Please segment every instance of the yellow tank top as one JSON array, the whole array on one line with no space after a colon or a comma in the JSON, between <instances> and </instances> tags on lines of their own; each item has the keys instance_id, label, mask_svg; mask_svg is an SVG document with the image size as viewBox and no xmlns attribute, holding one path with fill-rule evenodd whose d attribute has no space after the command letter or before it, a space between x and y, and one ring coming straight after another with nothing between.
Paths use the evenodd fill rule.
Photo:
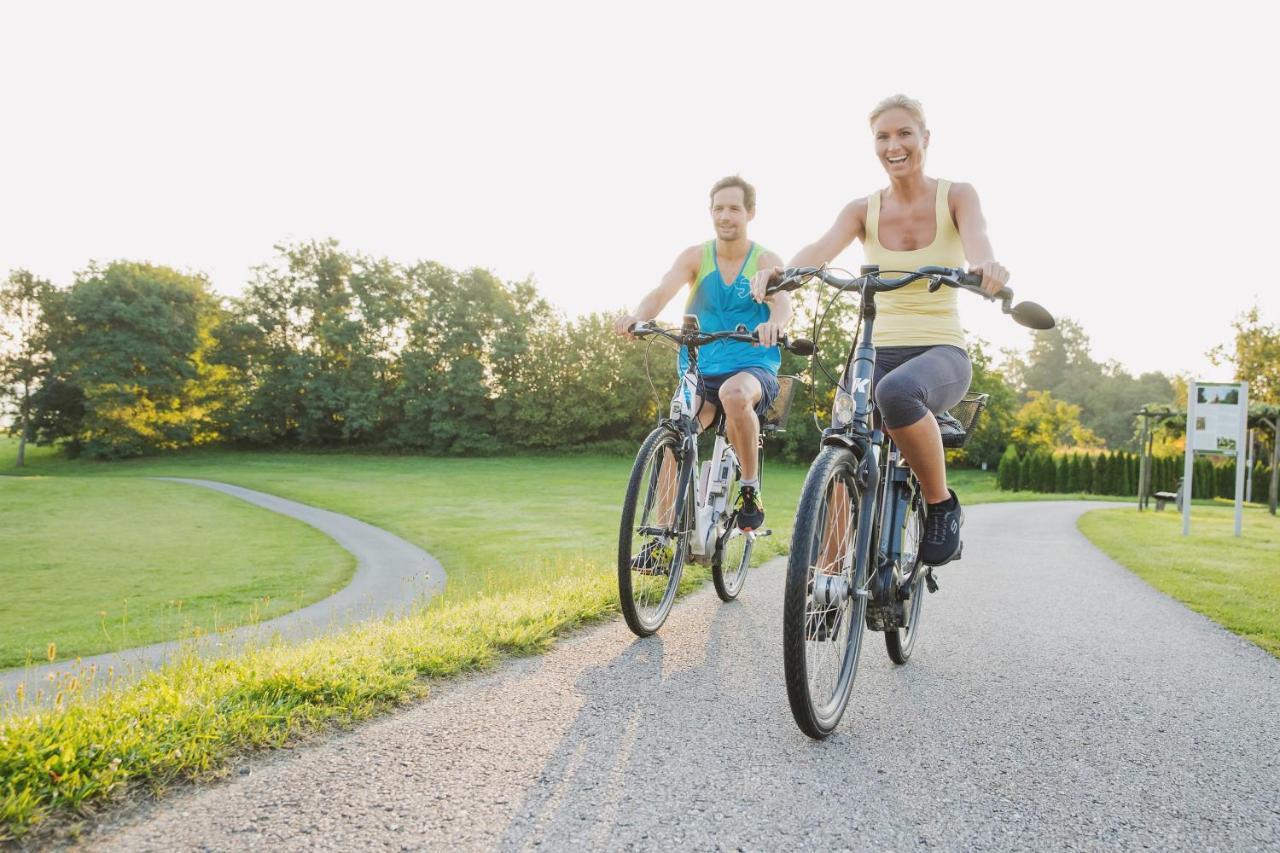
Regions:
<instances>
[{"instance_id":1,"label":"yellow tank top","mask_svg":"<svg viewBox=\"0 0 1280 853\"><path fill-rule=\"evenodd\" d=\"M935 293L928 293L928 281L918 281L896 291L878 294L876 298L878 313L874 334L875 346L919 346L948 344L965 349L965 337L958 313L958 290L944 286ZM932 244L909 252L884 249L878 238L881 192L877 191L869 197L864 245L866 263L879 265L882 270L911 271L923 266L936 265L956 268L965 266L965 258L958 231L953 223L948 204L949 181L938 180L935 209L936 233Z\"/></svg>"}]
</instances>

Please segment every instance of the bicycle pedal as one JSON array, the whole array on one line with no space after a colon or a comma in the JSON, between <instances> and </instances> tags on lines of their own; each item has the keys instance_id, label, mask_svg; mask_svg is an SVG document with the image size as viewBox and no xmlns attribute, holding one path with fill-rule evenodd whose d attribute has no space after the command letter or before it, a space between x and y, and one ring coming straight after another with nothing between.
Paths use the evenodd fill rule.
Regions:
<instances>
[{"instance_id":1,"label":"bicycle pedal","mask_svg":"<svg viewBox=\"0 0 1280 853\"><path fill-rule=\"evenodd\" d=\"M937 593L939 586L930 568L926 573L925 579L927 588L930 593Z\"/></svg>"}]
</instances>

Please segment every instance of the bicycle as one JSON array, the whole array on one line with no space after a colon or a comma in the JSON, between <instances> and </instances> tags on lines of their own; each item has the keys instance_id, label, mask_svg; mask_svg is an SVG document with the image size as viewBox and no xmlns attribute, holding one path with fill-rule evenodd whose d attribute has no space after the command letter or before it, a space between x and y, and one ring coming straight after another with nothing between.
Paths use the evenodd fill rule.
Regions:
<instances>
[{"instance_id":1,"label":"bicycle","mask_svg":"<svg viewBox=\"0 0 1280 853\"><path fill-rule=\"evenodd\" d=\"M732 601L743 589L755 539L773 534L771 530L741 531L730 499L740 478L739 461L726 437L723 411L716 416L714 446L709 459L699 467L697 440L699 425L694 403L702 384L698 364L698 349L717 340L731 340L758 343L756 335L741 327L734 331L707 333L697 329L697 318L689 315L678 333L639 323L630 329L635 337L662 336L687 350L689 360L670 403L669 413L641 444L628 483L621 517L618 552L618 580L621 608L629 628L641 638L655 633L664 623L675 600L686 560L711 566L715 591L724 602ZM765 432L781 428L794 388L788 377L780 377L780 393L762 427L761 443ZM778 343L800 356L812 354L812 343L802 339L791 341L784 336Z\"/></svg>"},{"instance_id":2,"label":"bicycle","mask_svg":"<svg viewBox=\"0 0 1280 853\"><path fill-rule=\"evenodd\" d=\"M924 588L936 593L938 586L931 567L921 565L918 550L927 509L920 487L892 440L877 426L873 399L875 296L927 278L932 292L945 284L1001 301L1003 311L1025 327L1047 329L1055 325L1052 316L1040 306L1026 301L1012 306L1013 291L1006 287L993 297L982 292L980 275L943 267L924 267L915 271L888 271L898 278L884 279L878 267L868 266L855 278L840 277L823 268L788 269L770 291L798 288L813 277L840 291L861 293L858 325L836 393L832 426L823 431L821 449L806 477L796 515L785 585L783 624L784 671L789 704L798 727L813 739L823 739L837 727L852 691L864 629L884 632L887 652L896 665L908 663L919 633ZM986 403L986 395L971 394L951 411L943 436L944 447L962 447Z\"/></svg>"}]
</instances>

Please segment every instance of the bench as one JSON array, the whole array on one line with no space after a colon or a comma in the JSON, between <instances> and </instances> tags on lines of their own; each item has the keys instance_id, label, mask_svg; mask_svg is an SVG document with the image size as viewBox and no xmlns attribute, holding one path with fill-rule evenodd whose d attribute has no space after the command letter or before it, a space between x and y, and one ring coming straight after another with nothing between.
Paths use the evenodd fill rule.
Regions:
<instances>
[{"instance_id":1,"label":"bench","mask_svg":"<svg viewBox=\"0 0 1280 853\"><path fill-rule=\"evenodd\" d=\"M1162 511L1167 503L1172 503L1179 508L1181 508L1181 498L1183 487L1183 479L1179 478L1177 484L1177 492L1172 492L1162 491L1154 493L1150 496L1156 500L1156 506L1155 511Z\"/></svg>"}]
</instances>

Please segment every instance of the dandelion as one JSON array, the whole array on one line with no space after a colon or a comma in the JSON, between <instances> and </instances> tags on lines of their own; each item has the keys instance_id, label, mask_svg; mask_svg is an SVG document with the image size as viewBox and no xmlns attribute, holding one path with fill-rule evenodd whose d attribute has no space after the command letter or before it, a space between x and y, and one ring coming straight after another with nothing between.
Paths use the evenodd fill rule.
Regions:
<instances>
[{"instance_id":1,"label":"dandelion","mask_svg":"<svg viewBox=\"0 0 1280 853\"><path fill-rule=\"evenodd\" d=\"M56 642L50 642L47 647L47 658L49 662L55 662L57 654Z\"/></svg>"}]
</instances>

